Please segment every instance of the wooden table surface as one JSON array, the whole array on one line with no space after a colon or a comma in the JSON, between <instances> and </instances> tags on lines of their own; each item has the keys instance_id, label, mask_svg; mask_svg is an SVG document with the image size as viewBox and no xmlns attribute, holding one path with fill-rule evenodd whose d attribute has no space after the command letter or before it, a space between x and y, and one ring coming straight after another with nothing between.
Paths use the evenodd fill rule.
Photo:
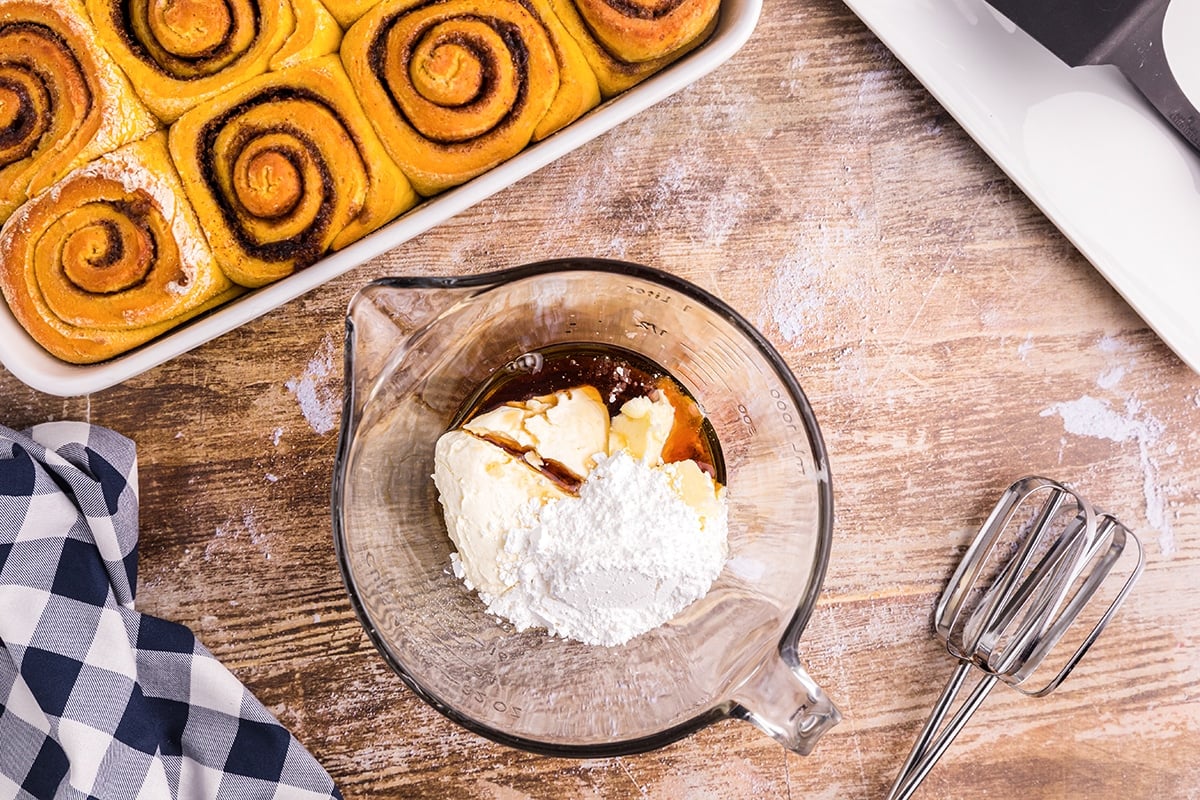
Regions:
<instances>
[{"instance_id":1,"label":"wooden table surface","mask_svg":"<svg viewBox=\"0 0 1200 800\"><path fill-rule=\"evenodd\" d=\"M348 798L882 798L953 664L930 631L932 606L964 548L1005 485L1028 473L1057 477L1117 514L1144 540L1149 564L1128 603L1066 685L1046 699L1028 699L1003 686L995 691L917 795L930 798L1200 798L1200 464L1200 378L1179 360L864 26L837 0L768 0L749 44L716 72L484 203L245 327L113 389L68 400L41 394L0 372L0 422L17 428L52 419L83 419L121 431L138 442L142 501L138 609L186 624L282 720L329 770ZM747 723L726 720L655 753L591 761L559 760L506 749L458 728L409 692L378 657L348 605L334 561L328 498L340 407L343 313L355 289L379 275L472 273L546 258L579 255L617 257L663 268L695 281L745 314L783 352L815 408L830 451L836 514L833 550L822 595L801 644L807 668L831 693L846 717L807 757L792 755Z\"/></svg>"}]
</instances>

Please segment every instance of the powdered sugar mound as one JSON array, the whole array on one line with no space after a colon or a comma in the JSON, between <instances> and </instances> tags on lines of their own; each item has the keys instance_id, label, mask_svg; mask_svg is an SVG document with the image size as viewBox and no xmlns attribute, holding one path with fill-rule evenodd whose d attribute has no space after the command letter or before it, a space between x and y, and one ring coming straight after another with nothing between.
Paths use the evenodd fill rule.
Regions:
<instances>
[{"instance_id":1,"label":"powdered sugar mound","mask_svg":"<svg viewBox=\"0 0 1200 800\"><path fill-rule=\"evenodd\" d=\"M707 592L722 569L727 556L727 515L723 503L720 517L703 526L697 513L672 490L668 476L623 452L601 459L582 486L578 496L554 501L529 514L507 538L501 578L513 586L497 598L480 593L490 611L511 621L520 630L541 627L555 635L597 645L617 646L664 623Z\"/></svg>"}]
</instances>

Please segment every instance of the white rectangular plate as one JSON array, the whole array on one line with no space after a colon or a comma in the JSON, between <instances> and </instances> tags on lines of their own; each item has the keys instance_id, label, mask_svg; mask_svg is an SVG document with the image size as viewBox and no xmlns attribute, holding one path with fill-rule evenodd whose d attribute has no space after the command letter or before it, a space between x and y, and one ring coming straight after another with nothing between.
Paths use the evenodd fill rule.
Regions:
<instances>
[{"instance_id":1,"label":"white rectangular plate","mask_svg":"<svg viewBox=\"0 0 1200 800\"><path fill-rule=\"evenodd\" d=\"M1190 147L1134 88L1112 67L1069 68L981 0L844 0L867 25L1193 371L1200 369L1200 154Z\"/></svg>"},{"instance_id":2,"label":"white rectangular plate","mask_svg":"<svg viewBox=\"0 0 1200 800\"><path fill-rule=\"evenodd\" d=\"M704 76L735 54L752 34L761 11L762 0L723 0L718 28L705 44L658 74L604 104L547 139L528 148L492 170L423 204L358 242L289 277L240 298L125 355L98 365L77 366L58 360L39 347L17 323L5 303L0 302L0 362L19 379L37 390L60 396L80 395L105 389L137 375L264 314L433 227L584 144Z\"/></svg>"}]
</instances>

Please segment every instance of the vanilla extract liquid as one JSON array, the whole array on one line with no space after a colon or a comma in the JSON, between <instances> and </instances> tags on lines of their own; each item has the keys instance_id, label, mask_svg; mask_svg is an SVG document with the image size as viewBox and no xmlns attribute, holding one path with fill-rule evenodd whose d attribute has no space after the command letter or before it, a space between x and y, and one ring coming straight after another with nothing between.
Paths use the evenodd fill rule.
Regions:
<instances>
[{"instance_id":1,"label":"vanilla extract liquid","mask_svg":"<svg viewBox=\"0 0 1200 800\"><path fill-rule=\"evenodd\" d=\"M715 431L690 393L661 366L649 359L630 350L605 344L587 343L562 343L526 353L499 369L467 399L451 427L458 427L478 415L509 402L518 402L583 385L591 385L599 392L611 416L616 415L626 401L661 390L675 409L674 425L663 450L663 461L670 462L692 459L720 484L725 484L725 466Z\"/></svg>"}]
</instances>

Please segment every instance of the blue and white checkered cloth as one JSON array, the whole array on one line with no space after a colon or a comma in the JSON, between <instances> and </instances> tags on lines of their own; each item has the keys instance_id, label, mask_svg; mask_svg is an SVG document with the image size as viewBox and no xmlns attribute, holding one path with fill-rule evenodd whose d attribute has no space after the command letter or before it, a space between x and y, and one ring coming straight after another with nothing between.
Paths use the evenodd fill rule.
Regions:
<instances>
[{"instance_id":1,"label":"blue and white checkered cloth","mask_svg":"<svg viewBox=\"0 0 1200 800\"><path fill-rule=\"evenodd\" d=\"M137 472L134 443L110 430L82 423L57 422L40 425L22 434L0 425L0 798L75 798L302 799L341 797L328 774L285 728L182 626L133 611L137 571L138 503Z\"/></svg>"}]
</instances>

